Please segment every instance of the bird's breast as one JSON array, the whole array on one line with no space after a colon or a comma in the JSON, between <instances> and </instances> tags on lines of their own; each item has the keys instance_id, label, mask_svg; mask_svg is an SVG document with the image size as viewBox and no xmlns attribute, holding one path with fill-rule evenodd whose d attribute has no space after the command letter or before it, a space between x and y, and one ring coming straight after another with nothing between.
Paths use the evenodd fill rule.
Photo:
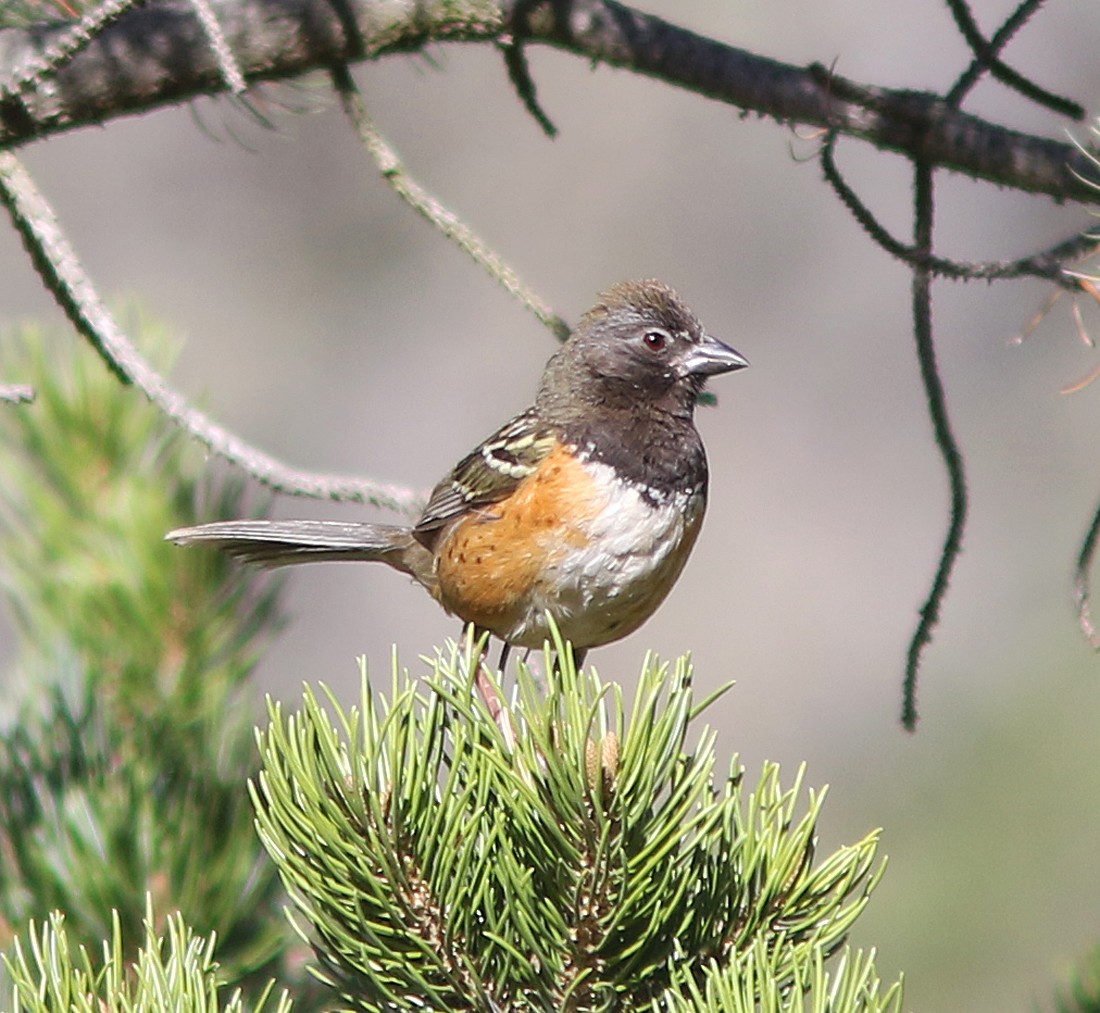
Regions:
<instances>
[{"instance_id":1,"label":"bird's breast","mask_svg":"<svg viewBox=\"0 0 1100 1013\"><path fill-rule=\"evenodd\" d=\"M625 479L609 464L577 457L572 448L559 448L504 501L469 514L443 538L436 557L440 600L452 613L517 646L540 648L548 635L546 611L553 615L564 637L582 649L621 639L641 625L663 600L681 572L701 526L705 503L705 487L698 485L681 489L653 488Z\"/></svg>"}]
</instances>

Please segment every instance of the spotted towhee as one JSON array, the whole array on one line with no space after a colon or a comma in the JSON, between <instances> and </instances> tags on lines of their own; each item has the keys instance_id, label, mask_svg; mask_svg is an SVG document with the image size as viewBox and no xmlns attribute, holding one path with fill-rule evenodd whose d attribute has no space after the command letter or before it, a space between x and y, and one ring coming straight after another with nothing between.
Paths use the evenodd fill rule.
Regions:
<instances>
[{"instance_id":1,"label":"spotted towhee","mask_svg":"<svg viewBox=\"0 0 1100 1013\"><path fill-rule=\"evenodd\" d=\"M693 419L695 404L709 376L746 367L745 357L706 333L693 312L664 283L648 281L619 284L603 294L547 365L533 406L510 421L466 457L436 486L418 522L412 527L359 522L238 520L172 531L167 537L181 544L211 544L249 562L270 566L325 560L379 560L411 576L452 614L516 647L541 648L548 634L547 612L577 653L620 639L639 627L661 603L680 574L699 532L706 502L708 471L704 449Z\"/></svg>"}]
</instances>

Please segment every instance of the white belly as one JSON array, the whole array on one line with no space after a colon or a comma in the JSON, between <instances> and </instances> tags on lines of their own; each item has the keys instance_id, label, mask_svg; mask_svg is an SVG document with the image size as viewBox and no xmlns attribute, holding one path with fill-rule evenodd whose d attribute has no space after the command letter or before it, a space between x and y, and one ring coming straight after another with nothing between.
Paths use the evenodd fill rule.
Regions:
<instances>
[{"instance_id":1,"label":"white belly","mask_svg":"<svg viewBox=\"0 0 1100 1013\"><path fill-rule=\"evenodd\" d=\"M506 638L519 646L540 648L549 635L546 612L551 611L563 637L579 648L595 647L622 638L637 629L663 601L682 570L701 526L705 503L704 490L655 496L656 504L635 487L621 482L608 465L589 463L604 496L604 507L578 527L574 544L560 544L553 561L531 594L527 609Z\"/></svg>"}]
</instances>

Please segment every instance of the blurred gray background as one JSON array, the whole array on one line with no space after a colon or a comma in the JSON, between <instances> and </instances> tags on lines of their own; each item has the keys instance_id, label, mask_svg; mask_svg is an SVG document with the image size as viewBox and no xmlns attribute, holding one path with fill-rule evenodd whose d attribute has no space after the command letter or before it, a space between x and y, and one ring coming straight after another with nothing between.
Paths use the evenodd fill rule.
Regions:
<instances>
[{"instance_id":1,"label":"blurred gray background","mask_svg":"<svg viewBox=\"0 0 1100 1013\"><path fill-rule=\"evenodd\" d=\"M1050 1005L1051 989L1100 935L1100 662L1079 636L1071 603L1071 565L1100 488L1095 451L1100 383L1072 397L1057 392L1095 367L1098 353L1080 342L1065 300L1023 346L1011 343L1048 293L1041 284L935 286L939 355L957 434L967 455L972 503L965 550L922 674L920 731L909 737L897 724L904 653L946 529L947 490L923 402L911 339L908 274L871 244L821 183L811 131L792 131L685 92L545 49L527 50L541 99L562 135L547 141L511 92L500 58L490 47L453 47L356 69L371 110L414 174L477 228L558 311L574 320L600 289L621 278L656 275L677 287L712 331L749 356L754 368L715 383L721 405L699 417L712 465L712 507L695 555L667 604L641 632L591 657L604 676L632 683L648 648L670 659L690 648L703 694L732 678L738 685L710 714L726 754L739 753L753 775L764 758L782 761L788 782L806 759L810 785L832 784L822 829L822 852L881 825L891 867L853 939L877 947L884 978L906 972L908 1009L995 1011ZM278 127L265 131L228 101L209 101L81 131L28 149L24 154L104 294L137 296L187 340L173 379L241 435L291 463L428 487L466 450L529 400L553 341L530 316L398 201L374 171L319 79L265 90L258 101ZM696 30L797 65L820 60L859 82L943 89L969 61L943 5L753 0L735 4L668 1L647 7ZM457 631L419 589L382 567L325 566L294 572L287 595L294 621L259 669L265 689L295 699L302 681L325 680L350 702L357 693L356 655L384 674L394 645L408 666ZM941 254L1008 258L1042 247L1089 223L1088 212L940 175L937 235ZM1044 9L1006 55L1045 86L1100 107L1096 5L1070 0ZM909 171L902 159L843 141L838 158L861 193L899 235L909 235ZM58 317L10 230L0 230L0 315ZM983 83L970 108L1013 126L1064 136L1062 124ZM366 517L365 508L284 500L279 515ZM989 32L1015 4L973 4ZM1100 310L1083 310L1098 335Z\"/></svg>"}]
</instances>

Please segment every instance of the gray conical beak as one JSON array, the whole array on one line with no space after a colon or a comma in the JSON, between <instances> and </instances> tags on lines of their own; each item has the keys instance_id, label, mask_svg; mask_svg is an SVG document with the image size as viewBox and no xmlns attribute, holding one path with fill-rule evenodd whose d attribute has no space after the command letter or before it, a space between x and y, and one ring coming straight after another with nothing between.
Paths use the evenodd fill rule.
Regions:
<instances>
[{"instance_id":1,"label":"gray conical beak","mask_svg":"<svg viewBox=\"0 0 1100 1013\"><path fill-rule=\"evenodd\" d=\"M681 362L682 375L709 376L737 370L749 366L748 360L728 345L709 335L704 335L702 342L692 346Z\"/></svg>"}]
</instances>

